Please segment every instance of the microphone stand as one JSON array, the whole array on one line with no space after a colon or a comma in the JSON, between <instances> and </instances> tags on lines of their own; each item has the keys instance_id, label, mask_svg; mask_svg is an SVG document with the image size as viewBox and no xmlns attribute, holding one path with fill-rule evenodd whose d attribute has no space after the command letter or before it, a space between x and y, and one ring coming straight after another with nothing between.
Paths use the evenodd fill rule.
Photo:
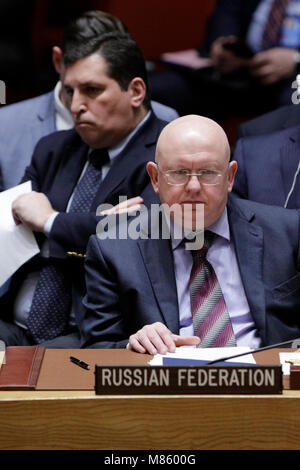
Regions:
<instances>
[{"instance_id":1,"label":"microphone stand","mask_svg":"<svg viewBox=\"0 0 300 470\"><path fill-rule=\"evenodd\" d=\"M292 343L292 348L299 348L300 346L300 338L296 339L295 339L267 346L252 350L252 351L241 353L235 355L224 357L207 362L205 365L211 365L220 362L226 361L226 360L235 358L249 354L251 354L262 351L288 345Z\"/></svg>"}]
</instances>

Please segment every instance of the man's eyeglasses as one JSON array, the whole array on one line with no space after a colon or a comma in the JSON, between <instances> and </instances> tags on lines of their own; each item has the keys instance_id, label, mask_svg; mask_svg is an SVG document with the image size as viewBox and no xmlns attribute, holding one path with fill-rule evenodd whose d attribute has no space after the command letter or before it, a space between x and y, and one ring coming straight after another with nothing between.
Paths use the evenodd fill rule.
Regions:
<instances>
[{"instance_id":1,"label":"man's eyeglasses","mask_svg":"<svg viewBox=\"0 0 300 470\"><path fill-rule=\"evenodd\" d=\"M157 166L159 170L166 178L167 184L172 185L178 185L178 186L187 184L191 176L197 176L199 183L205 185L216 185L220 184L223 174L218 171L214 170L205 169L195 173L190 173L189 170L184 169L174 170L169 170L165 172L161 171L158 165Z\"/></svg>"}]
</instances>

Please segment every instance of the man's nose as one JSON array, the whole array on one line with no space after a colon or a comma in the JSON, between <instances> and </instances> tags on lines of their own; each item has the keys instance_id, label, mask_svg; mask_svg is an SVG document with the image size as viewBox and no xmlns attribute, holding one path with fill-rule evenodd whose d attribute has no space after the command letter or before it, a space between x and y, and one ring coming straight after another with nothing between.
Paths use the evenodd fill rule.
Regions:
<instances>
[{"instance_id":1,"label":"man's nose","mask_svg":"<svg viewBox=\"0 0 300 470\"><path fill-rule=\"evenodd\" d=\"M86 110L86 104L82 96L78 91L74 90L72 97L70 109L72 114L74 114L76 115Z\"/></svg>"},{"instance_id":2,"label":"man's nose","mask_svg":"<svg viewBox=\"0 0 300 470\"><path fill-rule=\"evenodd\" d=\"M188 181L186 185L186 190L195 191L197 191L201 189L201 184L197 175L190 175Z\"/></svg>"}]
</instances>

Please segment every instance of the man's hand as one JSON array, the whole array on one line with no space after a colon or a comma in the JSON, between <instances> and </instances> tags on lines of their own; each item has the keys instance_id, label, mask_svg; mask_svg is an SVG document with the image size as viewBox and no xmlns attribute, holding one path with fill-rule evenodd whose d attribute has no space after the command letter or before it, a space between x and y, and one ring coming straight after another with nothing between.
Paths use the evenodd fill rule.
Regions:
<instances>
[{"instance_id":1,"label":"man's hand","mask_svg":"<svg viewBox=\"0 0 300 470\"><path fill-rule=\"evenodd\" d=\"M229 50L226 50L223 46L224 44L235 43L239 39L234 36L228 36L226 37L221 37L215 40L211 45L210 54L214 67L219 70L223 74L228 74L233 73L239 70L244 67L247 67L251 59L239 57Z\"/></svg>"},{"instance_id":2,"label":"man's hand","mask_svg":"<svg viewBox=\"0 0 300 470\"><path fill-rule=\"evenodd\" d=\"M134 212L140 209L143 202L143 199L139 196L137 196L129 199L117 205L110 209L105 210L100 213L100 215L105 215L118 214L126 212L129 213Z\"/></svg>"},{"instance_id":3,"label":"man's hand","mask_svg":"<svg viewBox=\"0 0 300 470\"><path fill-rule=\"evenodd\" d=\"M251 75L259 79L260 82L265 85L270 85L292 75L295 69L295 50L289 48L278 47L257 53L251 60L249 66L249 71Z\"/></svg>"},{"instance_id":4,"label":"man's hand","mask_svg":"<svg viewBox=\"0 0 300 470\"><path fill-rule=\"evenodd\" d=\"M152 355L159 354L165 354L168 352L175 352L176 347L186 345L198 345L200 342L200 338L195 336L181 336L174 334L163 324L159 322L145 326L136 333L130 336L129 341L130 348L140 353L148 353Z\"/></svg>"},{"instance_id":5,"label":"man's hand","mask_svg":"<svg viewBox=\"0 0 300 470\"><path fill-rule=\"evenodd\" d=\"M51 205L48 199L44 194L33 191L31 192L20 196L13 202L12 207L13 218L14 218L16 224L25 223L31 230L38 232L43 232L45 224L48 219L50 215L56 212Z\"/></svg>"}]
</instances>

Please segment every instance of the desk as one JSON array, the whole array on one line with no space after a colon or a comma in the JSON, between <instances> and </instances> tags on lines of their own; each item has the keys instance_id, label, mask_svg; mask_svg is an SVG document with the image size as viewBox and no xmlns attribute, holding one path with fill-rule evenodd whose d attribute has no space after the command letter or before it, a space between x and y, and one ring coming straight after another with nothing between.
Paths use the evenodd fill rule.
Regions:
<instances>
[{"instance_id":1,"label":"desk","mask_svg":"<svg viewBox=\"0 0 300 470\"><path fill-rule=\"evenodd\" d=\"M0 391L0 449L95 449L116 450L129 449L142 450L177 449L181 450L220 449L300 449L300 391L285 390L282 395L260 396L241 395L157 396L96 396L93 391ZM143 363L146 357L140 355Z\"/></svg>"}]
</instances>

